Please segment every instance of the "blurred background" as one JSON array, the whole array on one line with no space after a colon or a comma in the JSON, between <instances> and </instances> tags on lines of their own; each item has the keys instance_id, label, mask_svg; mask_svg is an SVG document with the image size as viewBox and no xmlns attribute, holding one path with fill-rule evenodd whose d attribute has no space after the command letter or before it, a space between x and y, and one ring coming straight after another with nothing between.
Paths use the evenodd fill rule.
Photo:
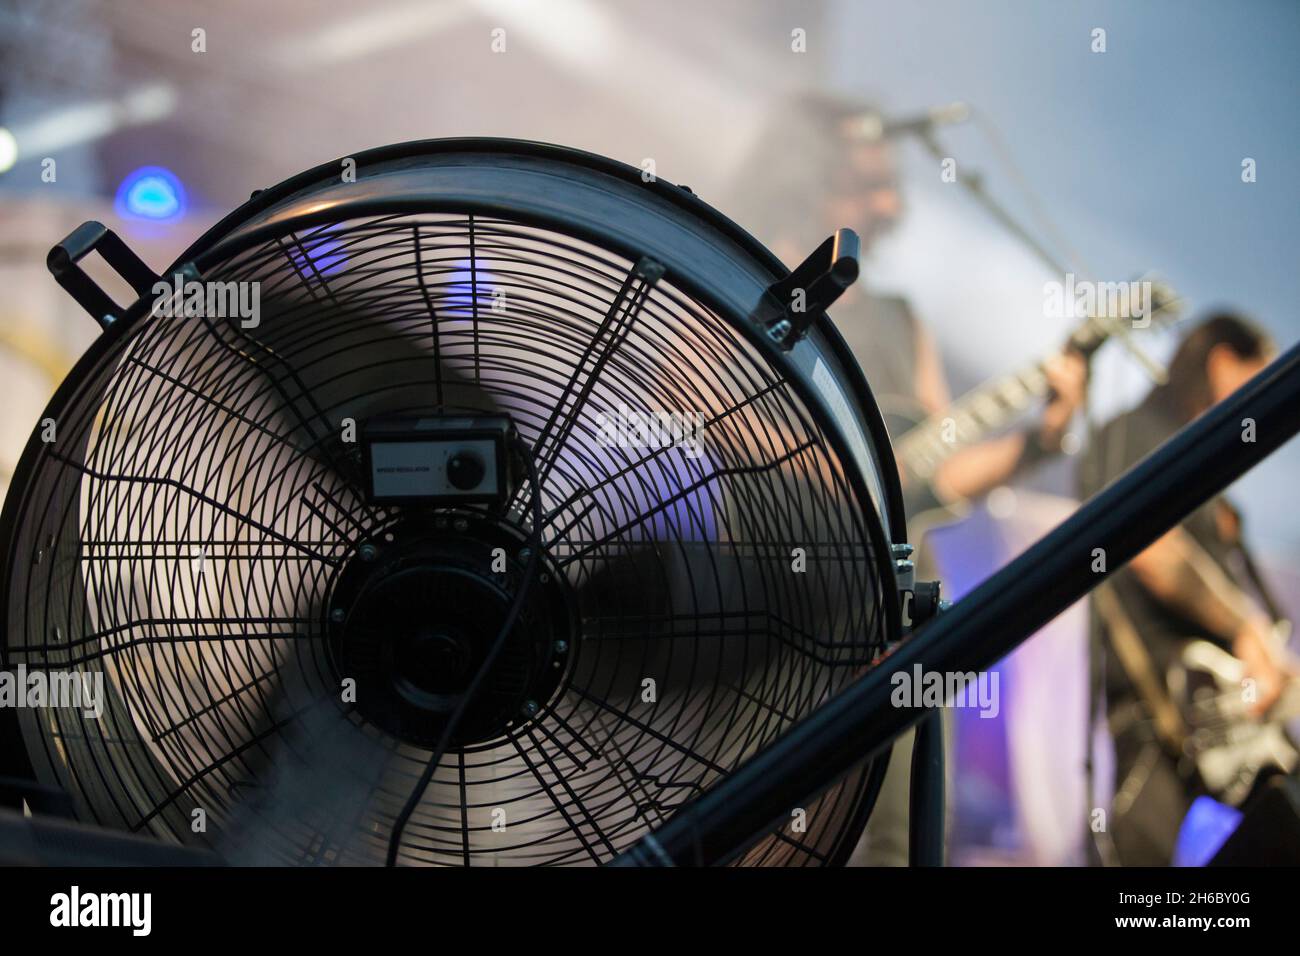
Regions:
<instances>
[{"instance_id":1,"label":"blurred background","mask_svg":"<svg viewBox=\"0 0 1300 956\"><path fill-rule=\"evenodd\" d=\"M85 218L108 222L157 272L248 194L309 167L386 143L431 137L489 135L550 141L609 155L689 187L771 243L762 224L772 208L798 218L802 198L752 169L766 130L795 119L791 97L815 91L870 105L887 124L962 100L970 120L935 130L944 157L952 157L1073 271L1113 282L1155 271L1179 291L1189 317L1225 305L1255 317L1286 347L1300 337L1298 243L1300 116L1295 109L1300 6L1289 0L1229 4L1187 0L1033 3L1026 0L900 4L867 0L657 0L402 0L353 4L228 0L219 5L153 0L106 2L9 0L0 7L0 377L0 481L5 485L46 400L99 329L55 284L43 266L48 249ZM866 260L864 282L875 292L906 296L934 336L955 394L1057 348L1074 322L1044 316L1043 283L1061 279L940 172L939 161L903 132L891 137L898 209ZM1070 863L1083 860L1085 700L1083 614L1076 607L1004 664L1004 704L997 720L958 719L952 861ZM934 544L949 594L965 591L1070 511L1072 482L1068 458L1015 489L1001 489L965 523L938 534ZM1284 598L1300 594L1300 510L1293 507L1300 448L1293 442L1234 491L1263 565ZM1102 420L1135 403L1151 383L1126 351L1108 346L1093 365L1090 414ZM1159 359L1169 356L1177 331L1146 335L1141 346ZM1245 159L1254 160L1255 182L1242 182Z\"/></svg>"}]
</instances>

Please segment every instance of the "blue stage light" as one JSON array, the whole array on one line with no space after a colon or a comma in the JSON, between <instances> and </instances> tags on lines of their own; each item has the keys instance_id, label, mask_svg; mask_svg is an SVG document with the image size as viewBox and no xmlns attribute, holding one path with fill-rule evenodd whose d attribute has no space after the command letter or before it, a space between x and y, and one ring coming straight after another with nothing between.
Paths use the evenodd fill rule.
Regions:
<instances>
[{"instance_id":1,"label":"blue stage light","mask_svg":"<svg viewBox=\"0 0 1300 956\"><path fill-rule=\"evenodd\" d=\"M439 306L439 312L443 317L470 318L479 313L490 313L493 303L492 293L494 278L480 265L473 269L470 260L460 260L454 265L450 278L441 283L444 290Z\"/></svg>"},{"instance_id":2,"label":"blue stage light","mask_svg":"<svg viewBox=\"0 0 1300 956\"><path fill-rule=\"evenodd\" d=\"M1207 796L1199 796L1193 802L1180 828L1176 843L1173 864L1177 866L1204 866L1210 861L1241 822L1242 816L1241 811L1218 802Z\"/></svg>"},{"instance_id":3,"label":"blue stage light","mask_svg":"<svg viewBox=\"0 0 1300 956\"><path fill-rule=\"evenodd\" d=\"M290 256L295 267L307 282L338 274L348 262L348 254L342 241L334 236L329 226L301 236L290 247Z\"/></svg>"},{"instance_id":4,"label":"blue stage light","mask_svg":"<svg viewBox=\"0 0 1300 956\"><path fill-rule=\"evenodd\" d=\"M175 222L183 216L187 207L186 193L181 182L170 170L155 166L145 166L135 170L125 177L117 191L115 205L118 215L125 218L163 222Z\"/></svg>"}]
</instances>

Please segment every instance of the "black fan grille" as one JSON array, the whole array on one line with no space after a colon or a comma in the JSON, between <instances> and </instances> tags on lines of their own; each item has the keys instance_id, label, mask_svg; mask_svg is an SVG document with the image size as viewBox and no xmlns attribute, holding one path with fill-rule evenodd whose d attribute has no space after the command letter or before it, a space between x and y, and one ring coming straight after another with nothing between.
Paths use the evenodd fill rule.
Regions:
<instances>
[{"instance_id":1,"label":"black fan grille","mask_svg":"<svg viewBox=\"0 0 1300 956\"><path fill-rule=\"evenodd\" d=\"M322 620L333 576L361 540L382 540L398 509L372 508L359 497L355 449L340 438L346 418L470 407L509 411L534 451L541 481L549 568L567 582L579 621L574 660L539 718L498 739L448 755L405 831L402 861L459 865L593 863L607 860L829 696L874 659L884 633L881 573L840 460L795 390L735 329L666 281L646 282L634 263L562 234L501 219L452 213L330 222L256 246L207 270L205 281L260 282L260 326L208 315L139 320L60 417L58 440L42 455L24 523L32 563L11 585L7 659L32 666L103 669L114 693L100 721L63 708L25 715L25 734L40 770L76 794L85 816L112 825L213 846L253 862L375 862L429 752L383 735L342 702ZM834 853L863 788L860 772L747 853L744 863L818 864ZM600 418L621 412L700 414L699 447L617 447L602 439ZM207 832L194 833L195 809L207 815ZM645 679L655 680L656 702L644 701Z\"/></svg>"}]
</instances>

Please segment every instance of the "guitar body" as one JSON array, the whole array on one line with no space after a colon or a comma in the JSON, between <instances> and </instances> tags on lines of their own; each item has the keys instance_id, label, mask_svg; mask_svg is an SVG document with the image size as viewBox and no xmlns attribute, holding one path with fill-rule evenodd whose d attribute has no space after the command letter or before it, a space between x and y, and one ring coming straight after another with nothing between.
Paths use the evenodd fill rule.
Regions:
<instances>
[{"instance_id":1,"label":"guitar body","mask_svg":"<svg viewBox=\"0 0 1300 956\"><path fill-rule=\"evenodd\" d=\"M1291 774L1300 764L1300 750L1287 732L1285 723L1300 714L1300 690L1293 683L1264 718L1251 717L1243 697L1244 664L1230 653L1207 641L1192 640L1184 647L1178 663L1170 670L1169 685L1176 703L1180 704L1188 730L1185 748L1208 792L1221 802L1237 806L1249 795L1260 773L1272 767Z\"/></svg>"}]
</instances>

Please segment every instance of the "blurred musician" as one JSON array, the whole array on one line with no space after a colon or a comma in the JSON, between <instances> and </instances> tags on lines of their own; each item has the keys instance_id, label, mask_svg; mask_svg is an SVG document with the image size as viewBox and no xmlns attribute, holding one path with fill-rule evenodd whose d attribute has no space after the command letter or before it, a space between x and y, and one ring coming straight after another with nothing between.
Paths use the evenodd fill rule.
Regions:
<instances>
[{"instance_id":1,"label":"blurred musician","mask_svg":"<svg viewBox=\"0 0 1300 956\"><path fill-rule=\"evenodd\" d=\"M1178 672L1179 656L1190 640L1208 641L1226 650L1244 665L1244 675L1255 683L1246 709L1257 715L1266 713L1279 698L1287 675L1272 637L1273 622L1261 608L1261 585L1244 573L1238 514L1222 496L1211 500L1115 574L1091 599L1093 635L1102 650L1108 723L1116 753L1115 795L1109 821L1110 842L1122 865L1166 865L1171 862L1179 827L1194 797L1205 789L1193 761L1188 760L1186 713L1181 711L1168 675ZM1235 391L1268 363L1276 350L1267 335L1254 324L1233 314L1218 314L1200 323L1184 338L1170 365L1168 384L1154 388L1140 405L1103 426L1080 463L1081 497L1089 497L1127 470L1178 430Z\"/></svg>"},{"instance_id":2,"label":"blurred musician","mask_svg":"<svg viewBox=\"0 0 1300 956\"><path fill-rule=\"evenodd\" d=\"M869 141L858 134L864 116L874 115L866 105L818 93L801 95L780 106L737 179L737 192L726 207L792 268L838 228L849 227L858 232L865 257L874 241L894 226L903 212L892 147L886 140ZM887 415L891 408L919 408L926 416L947 409L951 398L935 342L904 298L871 292L860 283L842 296L832 309L835 323L863 369L876 400ZM973 499L1010 480L1017 472L1057 452L1086 389L1086 365L1080 356L1069 354L1050 361L1045 370L1053 390L1039 417L1029 427L961 449L947 459L925 485L903 476L908 517L935 504ZM912 738L910 732L895 742L888 775L863 840L850 863L860 865L906 865L908 856L908 799ZM924 549L917 549L918 579L935 578Z\"/></svg>"}]
</instances>

